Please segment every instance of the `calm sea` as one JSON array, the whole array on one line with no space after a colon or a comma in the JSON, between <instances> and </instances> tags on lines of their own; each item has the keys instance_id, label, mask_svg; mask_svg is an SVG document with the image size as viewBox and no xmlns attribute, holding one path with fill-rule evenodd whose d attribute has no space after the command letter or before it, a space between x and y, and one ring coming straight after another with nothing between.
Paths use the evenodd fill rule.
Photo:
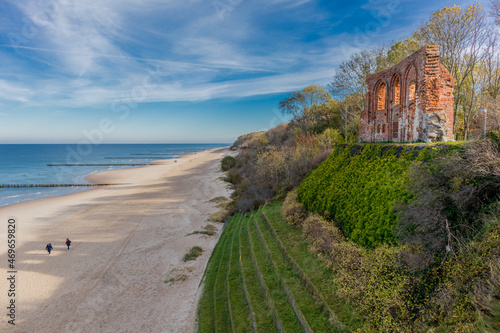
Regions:
<instances>
[{"instance_id":1,"label":"calm sea","mask_svg":"<svg viewBox=\"0 0 500 333\"><path fill-rule=\"evenodd\" d=\"M117 164L149 164L152 160L172 159L184 154L214 148L223 147L229 144L104 144L92 146L88 145L46 144L5 144L0 146L0 185L15 184L85 184L84 177L93 173L109 170L134 167L136 166L120 166ZM88 189L90 187L35 187L33 188L0 188L0 206L45 197L71 193ZM49 164L57 164L57 166L49 166ZM73 166L66 166L61 164L70 164ZM88 164L84 166L80 164Z\"/></svg>"}]
</instances>

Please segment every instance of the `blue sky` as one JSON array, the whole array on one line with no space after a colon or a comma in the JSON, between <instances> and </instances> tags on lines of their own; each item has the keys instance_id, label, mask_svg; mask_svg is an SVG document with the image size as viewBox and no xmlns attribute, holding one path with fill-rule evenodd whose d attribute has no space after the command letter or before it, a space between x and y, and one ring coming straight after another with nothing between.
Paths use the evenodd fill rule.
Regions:
<instances>
[{"instance_id":1,"label":"blue sky","mask_svg":"<svg viewBox=\"0 0 500 333\"><path fill-rule=\"evenodd\" d=\"M288 120L279 113L278 102L290 92L315 84L324 86L329 83L337 66L354 52L408 36L436 10L454 3L466 6L473 1L404 0L323 1L319 0L71 0L2 0L0 4L0 143L76 143L88 141L111 143L232 142L241 134L268 129Z\"/></svg>"}]
</instances>

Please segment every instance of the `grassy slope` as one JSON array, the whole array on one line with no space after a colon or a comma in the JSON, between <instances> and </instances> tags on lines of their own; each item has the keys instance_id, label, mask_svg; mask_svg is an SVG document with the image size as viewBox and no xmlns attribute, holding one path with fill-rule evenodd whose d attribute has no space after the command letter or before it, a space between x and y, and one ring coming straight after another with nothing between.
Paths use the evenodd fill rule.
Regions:
<instances>
[{"instance_id":1,"label":"grassy slope","mask_svg":"<svg viewBox=\"0 0 500 333\"><path fill-rule=\"evenodd\" d=\"M308 211L312 211L336 220L346 236L361 245L371 247L381 243L394 242L393 230L398 218L393 212L395 205L406 201L410 198L405 188L408 177L408 168L415 158L425 155L431 146L419 150L419 146L415 145L347 145L337 147L330 157L309 174L300 185L298 192L299 201L303 203Z\"/></svg>"},{"instance_id":2,"label":"grassy slope","mask_svg":"<svg viewBox=\"0 0 500 333\"><path fill-rule=\"evenodd\" d=\"M251 332L279 332L279 326L286 332L334 332L349 331L358 327L361 323L352 315L353 311L336 297L331 281L323 264L318 258L309 253L306 243L300 239L300 230L285 223L279 214L280 203L275 203L251 214L233 216L229 221L209 261L204 279L204 291L199 304L198 318L199 322L198 332Z\"/></svg>"}]
</instances>

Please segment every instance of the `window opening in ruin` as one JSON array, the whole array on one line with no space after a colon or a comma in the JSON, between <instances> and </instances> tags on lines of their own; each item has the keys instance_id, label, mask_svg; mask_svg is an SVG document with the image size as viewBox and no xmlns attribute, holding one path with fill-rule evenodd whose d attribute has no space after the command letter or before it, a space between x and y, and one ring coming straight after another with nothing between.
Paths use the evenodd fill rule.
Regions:
<instances>
[{"instance_id":1,"label":"window opening in ruin","mask_svg":"<svg viewBox=\"0 0 500 333\"><path fill-rule=\"evenodd\" d=\"M410 85L409 86L409 91L408 96L409 94L409 100L413 100L415 99L416 83L415 81L411 81Z\"/></svg>"},{"instance_id":2,"label":"window opening in ruin","mask_svg":"<svg viewBox=\"0 0 500 333\"><path fill-rule=\"evenodd\" d=\"M396 76L394 82L394 104L397 105L401 104L400 89L400 81L398 76Z\"/></svg>"},{"instance_id":3,"label":"window opening in ruin","mask_svg":"<svg viewBox=\"0 0 500 333\"><path fill-rule=\"evenodd\" d=\"M386 84L385 83L381 83L378 89L377 94L377 110L381 110L385 109L386 88Z\"/></svg>"},{"instance_id":4,"label":"window opening in ruin","mask_svg":"<svg viewBox=\"0 0 500 333\"><path fill-rule=\"evenodd\" d=\"M398 126L398 122L393 122L393 138L398 138L398 134L399 130Z\"/></svg>"},{"instance_id":5,"label":"window opening in ruin","mask_svg":"<svg viewBox=\"0 0 500 333\"><path fill-rule=\"evenodd\" d=\"M385 133L385 124L383 124L382 127L382 133Z\"/></svg>"}]
</instances>

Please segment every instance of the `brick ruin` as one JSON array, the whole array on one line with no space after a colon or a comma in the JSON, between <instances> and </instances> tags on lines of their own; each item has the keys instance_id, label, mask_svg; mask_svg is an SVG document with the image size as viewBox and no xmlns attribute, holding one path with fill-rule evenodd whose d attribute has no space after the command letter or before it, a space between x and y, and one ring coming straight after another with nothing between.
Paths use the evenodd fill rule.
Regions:
<instances>
[{"instance_id":1,"label":"brick ruin","mask_svg":"<svg viewBox=\"0 0 500 333\"><path fill-rule=\"evenodd\" d=\"M453 93L454 81L452 76L440 62L439 45L427 45L389 69L367 76L366 80L368 91L366 97L366 104L359 123L359 137L361 142L415 142L448 141L454 139L453 126Z\"/></svg>"}]
</instances>

